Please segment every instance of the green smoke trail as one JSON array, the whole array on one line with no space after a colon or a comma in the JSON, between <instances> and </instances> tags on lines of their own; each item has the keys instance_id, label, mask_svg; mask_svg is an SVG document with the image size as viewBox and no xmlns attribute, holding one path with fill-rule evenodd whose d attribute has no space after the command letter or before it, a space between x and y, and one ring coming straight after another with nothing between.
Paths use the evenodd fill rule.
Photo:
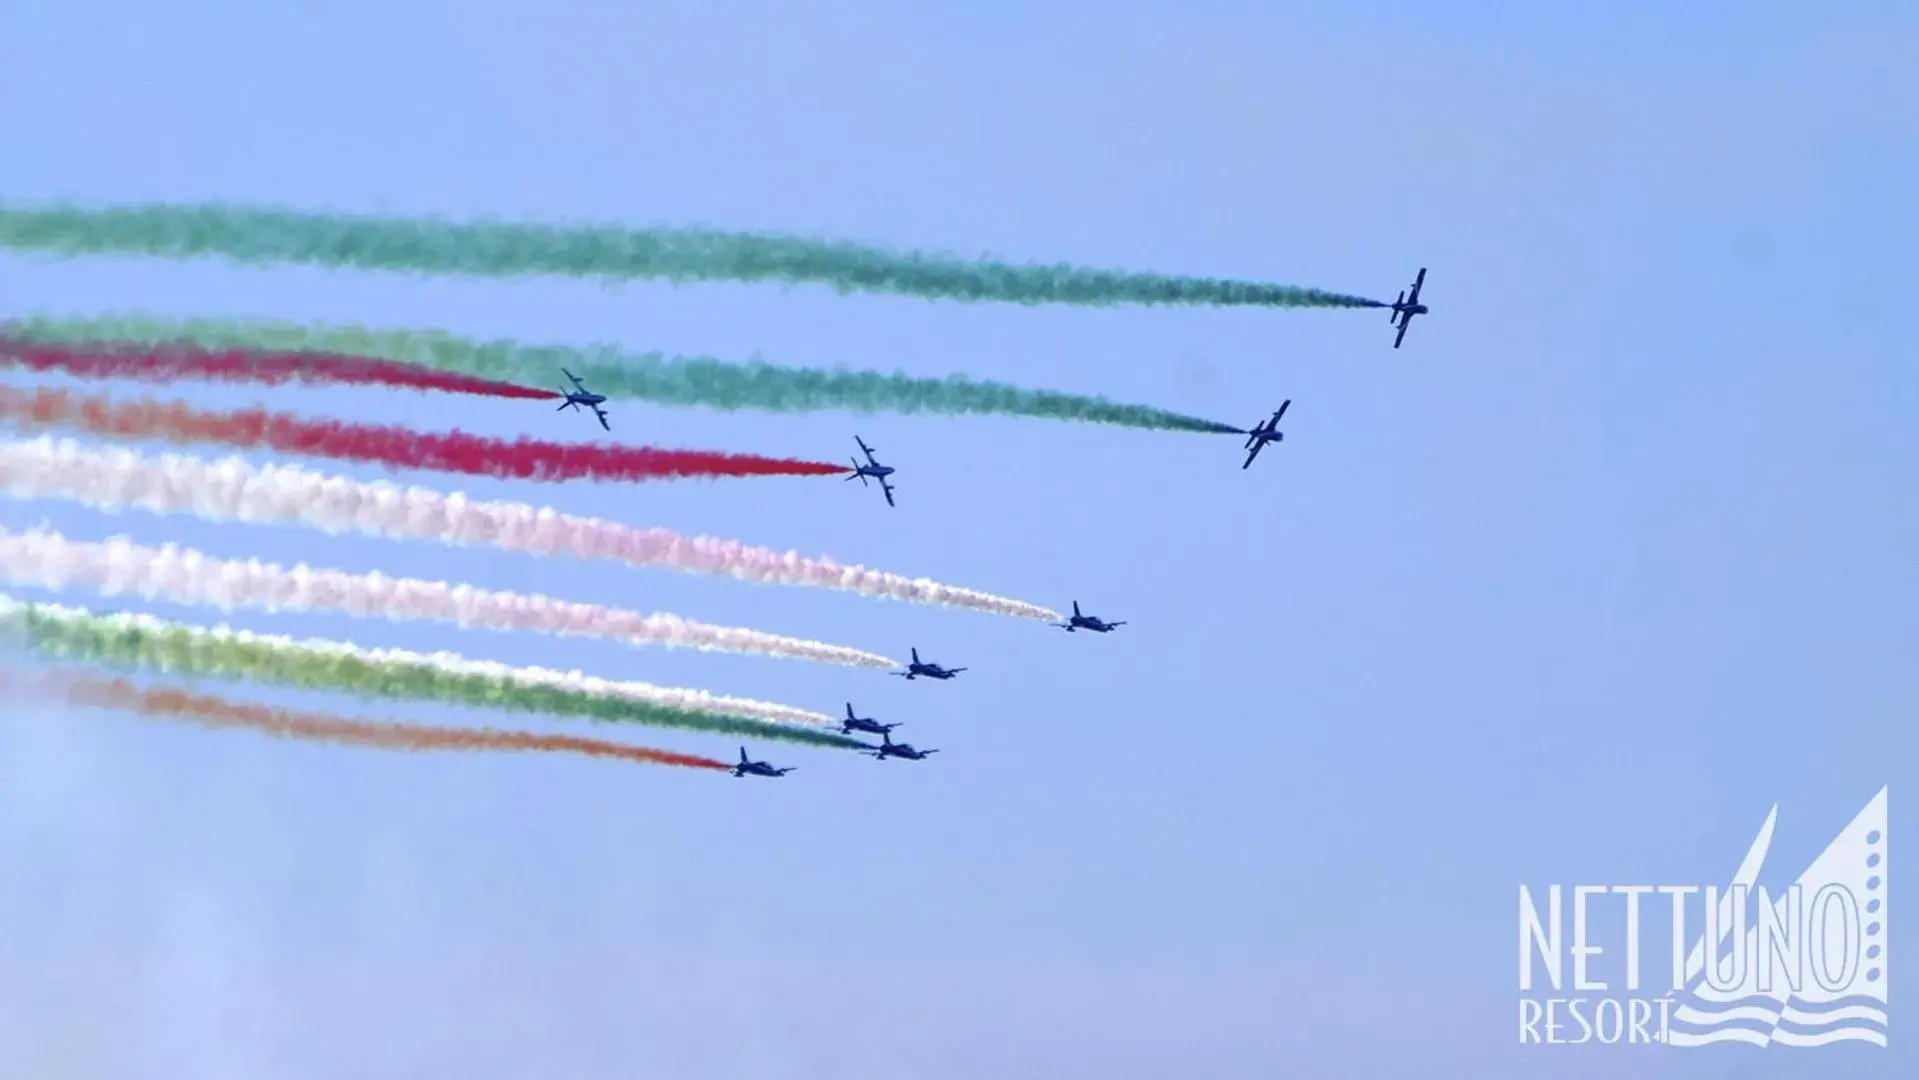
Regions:
<instances>
[{"instance_id":1,"label":"green smoke trail","mask_svg":"<svg viewBox=\"0 0 1919 1080\"><path fill-rule=\"evenodd\" d=\"M1099 397L1030 390L955 376L944 379L782 367L759 362L731 363L715 359L625 353L612 346L575 347L527 345L508 340L474 341L437 331L377 330L348 325L303 326L273 321L187 319L177 320L139 315L109 315L93 318L30 317L0 324L0 362L4 362L4 337L45 344L187 345L209 351L306 352L378 358L497 380L543 386L553 384L562 366L578 375L597 393L673 405L797 412L839 409L867 412L1016 415L1170 431L1244 433L1239 427L1147 406L1118 404Z\"/></svg>"},{"instance_id":2,"label":"green smoke trail","mask_svg":"<svg viewBox=\"0 0 1919 1080\"><path fill-rule=\"evenodd\" d=\"M297 642L217 628L211 630L129 614L102 615L55 605L22 603L0 594L0 645L14 645L57 659L181 675L245 679L373 697L434 701L521 712L576 716L600 721L640 723L835 747L864 748L864 743L832 733L740 717L683 710L437 666L426 658L392 659L327 642Z\"/></svg>"},{"instance_id":3,"label":"green smoke trail","mask_svg":"<svg viewBox=\"0 0 1919 1080\"><path fill-rule=\"evenodd\" d=\"M150 204L94 209L65 204L33 208L0 208L0 245L72 255L116 253L181 258L219 254L246 263L284 262L444 274L515 276L537 273L613 279L658 278L677 282L717 280L826 284L843 293L858 291L902 294L931 299L1110 306L1122 304L1350 308L1384 307L1374 300L1313 289L1246 281L969 260L933 252L896 252L845 242L689 228L556 227L543 225L339 215L212 203L193 205Z\"/></svg>"}]
</instances>

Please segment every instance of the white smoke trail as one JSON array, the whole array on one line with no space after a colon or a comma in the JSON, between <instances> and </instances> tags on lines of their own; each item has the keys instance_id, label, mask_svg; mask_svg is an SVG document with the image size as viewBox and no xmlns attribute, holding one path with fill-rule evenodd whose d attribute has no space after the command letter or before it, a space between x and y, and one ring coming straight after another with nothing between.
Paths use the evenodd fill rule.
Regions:
<instances>
[{"instance_id":1,"label":"white smoke trail","mask_svg":"<svg viewBox=\"0 0 1919 1080\"><path fill-rule=\"evenodd\" d=\"M352 658L371 668L412 667L434 669L447 675L475 677L521 688L545 687L572 695L631 701L639 704L691 712L757 719L779 724L829 728L839 722L826 715L781 704L711 694L700 690L662 687L638 682L609 680L584 674L537 667L515 667L493 662L472 660L449 652L423 654L397 649L368 649L346 642L256 634L220 626L212 628L184 628L202 647L243 646L295 656L300 660L329 656ZM182 625L131 612L97 615L85 610L50 604L26 604L0 593L0 631L16 633L34 611L49 618L107 628L117 635L131 630L161 637L183 629Z\"/></svg>"},{"instance_id":2,"label":"white smoke trail","mask_svg":"<svg viewBox=\"0 0 1919 1080\"><path fill-rule=\"evenodd\" d=\"M17 498L59 498L113 511L133 506L157 514L190 514L207 520L306 525L332 534L351 533L494 548L544 556L564 555L727 576L756 583L824 587L877 597L951 606L1044 621L1059 621L1060 613L1017 600L920 579L709 537L686 537L662 528L641 529L507 501L469 501L466 496L380 482L362 482L287 465L255 466L236 456L214 462L172 453L155 458L125 450L92 450L68 439L41 438L0 443L0 490Z\"/></svg>"},{"instance_id":3,"label":"white smoke trail","mask_svg":"<svg viewBox=\"0 0 1919 1080\"><path fill-rule=\"evenodd\" d=\"M898 662L884 656L832 644L686 620L671 614L650 615L558 600L550 597L484 590L465 585L336 571L219 559L171 544L153 549L119 537L104 543L75 542L47 529L14 534L0 526L0 581L57 590L84 586L107 596L131 594L229 610L240 608L299 611L334 611L361 617L450 622L466 627L499 630L528 630L557 635L613 638L637 645L649 644L770 655L867 668L895 668Z\"/></svg>"}]
</instances>

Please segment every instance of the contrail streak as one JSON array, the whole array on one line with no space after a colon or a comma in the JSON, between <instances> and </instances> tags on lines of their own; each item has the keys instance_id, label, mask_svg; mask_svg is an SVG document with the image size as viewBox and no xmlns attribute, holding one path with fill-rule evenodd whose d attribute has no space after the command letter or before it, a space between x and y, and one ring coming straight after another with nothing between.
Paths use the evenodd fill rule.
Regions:
<instances>
[{"instance_id":1,"label":"contrail streak","mask_svg":"<svg viewBox=\"0 0 1919 1080\"><path fill-rule=\"evenodd\" d=\"M415 752L448 751L512 751L569 753L628 762L727 771L731 764L704 756L667 751L578 736L542 735L499 729L450 727L355 720L326 714L243 704L178 688L157 687L142 689L127 680L92 677L75 672L44 670L31 672L0 667L0 692L12 697L52 698L70 706L129 712L149 717L180 720L215 729L247 729L272 736L340 745Z\"/></svg>"},{"instance_id":2,"label":"contrail streak","mask_svg":"<svg viewBox=\"0 0 1919 1080\"><path fill-rule=\"evenodd\" d=\"M124 613L105 615L49 604L25 604L0 595L0 643L17 645L54 659L176 674L186 677L209 676L340 691L360 696L433 701L518 712L573 716L612 722L642 723L827 746L866 749L866 744L830 732L831 717L782 705L632 682L615 682L571 672L479 662L448 653L425 655L396 650L369 650L347 643L258 635L223 627L203 628Z\"/></svg>"},{"instance_id":3,"label":"contrail streak","mask_svg":"<svg viewBox=\"0 0 1919 1080\"><path fill-rule=\"evenodd\" d=\"M15 533L0 526L0 582L59 591L81 586L110 597L128 594L220 609L340 613L365 618L447 622L470 628L612 639L631 645L653 645L757 654L876 669L898 668L901 664L887 657L841 646L740 628L703 624L668 614L654 615L450 583L278 565L253 561L224 560L170 544L154 549L120 537L103 543L75 542L47 529Z\"/></svg>"},{"instance_id":4,"label":"contrail streak","mask_svg":"<svg viewBox=\"0 0 1919 1080\"><path fill-rule=\"evenodd\" d=\"M933 299L1112 306L1121 304L1349 308L1381 308L1379 301L1317 289L1250 281L967 259L933 251L895 251L842 241L679 227L640 229L348 215L209 203L128 205L96 209L67 204L0 209L0 246L74 256L115 253L174 258L221 256L246 264L287 263L416 273L506 277L541 274L614 280L729 281L827 285L839 291L898 294Z\"/></svg>"},{"instance_id":5,"label":"contrail streak","mask_svg":"<svg viewBox=\"0 0 1919 1080\"><path fill-rule=\"evenodd\" d=\"M659 353L630 353L610 345L575 347L522 344L511 340L480 341L426 330L377 330L349 325L303 325L259 320L170 319L141 315L109 315L91 318L32 317L0 325L0 334L21 346L28 343L165 350L189 347L220 355L257 355L264 366L283 365L301 354L357 356L508 383L545 383L566 368L598 393L667 405L800 413L836 409L867 413L1008 415L1195 433L1244 433L1236 426L1148 406L1116 403L1102 397L1029 389L957 375L941 378L731 362L705 357L666 357Z\"/></svg>"},{"instance_id":6,"label":"contrail streak","mask_svg":"<svg viewBox=\"0 0 1919 1080\"><path fill-rule=\"evenodd\" d=\"M129 349L110 342L66 346L44 345L5 336L9 325L0 323L0 363L42 373L57 372L81 378L135 380L156 383L206 381L276 386L292 383L311 386L352 385L444 392L523 400L555 400L564 396L553 390L518 385L378 358L288 352L276 354L244 350L209 351L181 345Z\"/></svg>"},{"instance_id":7,"label":"contrail streak","mask_svg":"<svg viewBox=\"0 0 1919 1080\"><path fill-rule=\"evenodd\" d=\"M688 537L662 529L640 529L512 502L471 500L426 489L356 481L289 466L254 466L236 457L214 462L170 453L153 459L130 451L88 449L70 440L41 439L0 442L0 492L21 499L55 498L114 512L131 507L162 515L189 514L205 520L300 525L333 534L355 534L489 548L541 556L563 556L724 576L755 583L830 588L872 597L949 606L1048 622L1060 621L1060 613L1017 600L920 579L709 537Z\"/></svg>"},{"instance_id":8,"label":"contrail streak","mask_svg":"<svg viewBox=\"0 0 1919 1080\"><path fill-rule=\"evenodd\" d=\"M831 463L716 452L564 443L526 439L503 440L467 434L418 432L408 427L310 419L258 409L208 413L179 402L118 402L99 396L77 396L59 389L24 390L0 385L0 421L28 430L62 429L115 438L274 451L381 465L389 469L433 470L502 479L619 481L624 482L686 478L844 475L849 468Z\"/></svg>"}]
</instances>

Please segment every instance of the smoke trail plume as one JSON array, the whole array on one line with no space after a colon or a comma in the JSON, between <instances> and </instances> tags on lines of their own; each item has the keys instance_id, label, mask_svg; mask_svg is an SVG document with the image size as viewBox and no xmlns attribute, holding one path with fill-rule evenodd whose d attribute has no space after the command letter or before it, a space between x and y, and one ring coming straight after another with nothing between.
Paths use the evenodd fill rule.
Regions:
<instances>
[{"instance_id":1,"label":"smoke trail plume","mask_svg":"<svg viewBox=\"0 0 1919 1080\"><path fill-rule=\"evenodd\" d=\"M131 349L109 342L70 346L44 345L5 336L6 324L0 324L0 365L10 365L41 373L58 372L82 378L135 380L156 383L205 381L277 386L293 383L310 386L355 385L442 392L525 400L555 400L564 396L556 391L486 379L377 358L292 352L275 353L234 349L209 351L182 345Z\"/></svg>"},{"instance_id":2,"label":"smoke trail plume","mask_svg":"<svg viewBox=\"0 0 1919 1080\"><path fill-rule=\"evenodd\" d=\"M823 587L873 597L942 605L1049 622L1060 621L1060 613L1024 602L935 582L709 537L688 537L662 529L641 529L507 501L476 501L423 488L361 482L289 466L255 466L237 457L211 462L178 454L151 458L129 451L104 451L46 438L0 442L0 492L21 499L56 498L114 512L131 506L156 514L190 514L204 520L301 525L334 534L355 534L483 547L542 556L563 556L724 576L762 584Z\"/></svg>"},{"instance_id":3,"label":"smoke trail plume","mask_svg":"<svg viewBox=\"0 0 1919 1080\"><path fill-rule=\"evenodd\" d=\"M348 325L305 326L273 321L172 319L135 315L111 315L93 318L53 318L37 316L0 325L0 334L19 342L74 345L108 342L151 349L188 347L217 354L254 354L273 364L298 353L360 356L485 379L519 383L543 383L562 367L577 374L598 393L668 405L795 412L841 409L859 412L1007 415L1115 425L1139 429L1207 433L1245 433L1239 427L1148 406L1119 404L1101 397L1028 389L955 375L942 379L883 373L783 367L759 362L737 363L702 357L666 357L658 353L628 353L607 344L582 348L523 344L509 340L475 341L436 331L378 330Z\"/></svg>"},{"instance_id":4,"label":"smoke trail plume","mask_svg":"<svg viewBox=\"0 0 1919 1080\"><path fill-rule=\"evenodd\" d=\"M888 657L832 644L686 620L672 614L653 615L449 583L277 565L215 558L170 544L154 549L120 537L104 543L75 542L46 529L15 533L0 526L0 582L59 591L81 586L110 597L128 594L220 609L341 613L364 618L450 622L467 628L532 631L554 635L609 638L633 645L659 645L756 654L875 669L900 667Z\"/></svg>"},{"instance_id":5,"label":"smoke trail plume","mask_svg":"<svg viewBox=\"0 0 1919 1080\"><path fill-rule=\"evenodd\" d=\"M427 433L400 426L314 420L258 409L205 413L180 402L139 401L121 404L102 396L78 396L56 389L23 390L0 385L0 422L31 430L66 429L107 437L273 451L382 465L390 470L411 469L541 481L579 480L633 482L664 479L843 475L846 465L716 452L561 443L520 438L504 440L461 433Z\"/></svg>"},{"instance_id":6,"label":"smoke trail plume","mask_svg":"<svg viewBox=\"0 0 1919 1080\"><path fill-rule=\"evenodd\" d=\"M246 729L277 737L399 751L517 751L571 753L612 760L723 771L731 769L730 763L703 756L673 752L578 736L542 735L500 729L466 728L363 721L323 714L244 704L176 688L140 688L126 680L91 677L75 672L49 670L27 671L0 667L0 692L12 697L52 698L70 706L129 712L149 717L180 720L215 729Z\"/></svg>"},{"instance_id":7,"label":"smoke trail plume","mask_svg":"<svg viewBox=\"0 0 1919 1080\"><path fill-rule=\"evenodd\" d=\"M0 595L0 643L20 646L57 660L176 674L185 677L214 676L345 692L360 696L433 701L518 712L584 717L601 721L639 723L774 739L813 745L866 749L864 743L830 732L831 717L782 705L630 682L615 682L572 672L471 661L450 653L425 655L396 650L365 650L347 643L257 635L222 627L207 629L130 614L101 615L51 604L25 604Z\"/></svg>"},{"instance_id":8,"label":"smoke trail plume","mask_svg":"<svg viewBox=\"0 0 1919 1080\"><path fill-rule=\"evenodd\" d=\"M843 293L858 291L952 300L1111 306L1123 304L1349 308L1385 307L1379 301L1315 289L1248 281L967 259L930 251L897 252L848 242L690 228L562 227L482 221L458 223L439 219L355 216L212 203L195 205L148 204L92 209L71 205L0 208L0 246L72 256L113 253L178 258L221 256L248 264L287 262L341 268L502 277L543 274L577 277L826 284Z\"/></svg>"}]
</instances>

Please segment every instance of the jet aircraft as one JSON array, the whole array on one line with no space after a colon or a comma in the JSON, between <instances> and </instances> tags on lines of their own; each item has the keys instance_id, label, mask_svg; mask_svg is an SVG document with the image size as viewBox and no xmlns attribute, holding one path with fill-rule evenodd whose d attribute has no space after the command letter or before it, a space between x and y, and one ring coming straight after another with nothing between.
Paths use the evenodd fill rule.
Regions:
<instances>
[{"instance_id":1,"label":"jet aircraft","mask_svg":"<svg viewBox=\"0 0 1919 1080\"><path fill-rule=\"evenodd\" d=\"M910 680L922 676L938 680L948 680L967 668L947 669L935 663L921 662L916 647L911 650L911 662L905 671L890 673Z\"/></svg>"},{"instance_id":2,"label":"jet aircraft","mask_svg":"<svg viewBox=\"0 0 1919 1080\"><path fill-rule=\"evenodd\" d=\"M883 724L869 718L860 718L855 715L850 701L846 708L846 719L842 723L841 731L845 734L851 734L857 732L885 735L902 724L898 723Z\"/></svg>"},{"instance_id":3,"label":"jet aircraft","mask_svg":"<svg viewBox=\"0 0 1919 1080\"><path fill-rule=\"evenodd\" d=\"M1412 317L1430 312L1428 306L1419 301L1420 292L1427 272L1426 268L1421 268L1411 288L1410 297L1405 291L1401 291L1399 298L1392 306L1391 322L1399 329L1395 339L1394 349L1400 347Z\"/></svg>"},{"instance_id":4,"label":"jet aircraft","mask_svg":"<svg viewBox=\"0 0 1919 1080\"><path fill-rule=\"evenodd\" d=\"M1243 464L1242 469L1248 468L1266 444L1283 440L1283 433L1278 431L1277 424L1290 404L1288 398L1276 412L1267 420L1262 422L1249 432L1245 448L1249 450L1248 456Z\"/></svg>"},{"instance_id":5,"label":"jet aircraft","mask_svg":"<svg viewBox=\"0 0 1919 1080\"><path fill-rule=\"evenodd\" d=\"M910 760L922 760L933 754L939 752L938 748L921 751L905 743L892 743L889 735L882 733L883 743L870 754L880 761L890 756Z\"/></svg>"},{"instance_id":6,"label":"jet aircraft","mask_svg":"<svg viewBox=\"0 0 1919 1080\"><path fill-rule=\"evenodd\" d=\"M775 768L764 762L750 761L743 745L740 749L740 762L733 770L733 775L737 778L751 775L780 778L794 770L794 767Z\"/></svg>"},{"instance_id":7,"label":"jet aircraft","mask_svg":"<svg viewBox=\"0 0 1919 1080\"><path fill-rule=\"evenodd\" d=\"M610 431L607 414L600 406L608 399L604 396L588 391L578 377L562 367L562 371L575 387L574 391L562 391L566 399L557 411L584 406L589 407L596 416L603 429Z\"/></svg>"},{"instance_id":8,"label":"jet aircraft","mask_svg":"<svg viewBox=\"0 0 1919 1080\"><path fill-rule=\"evenodd\" d=\"M853 459L853 469L847 480L859 479L863 486L867 486L867 477L876 478L881 484L884 496L889 506L895 506L892 488L886 478L896 472L893 467L881 465L874 457L874 450L866 445L861 438L856 435L856 441L867 458L867 464L861 465L857 459Z\"/></svg>"},{"instance_id":9,"label":"jet aircraft","mask_svg":"<svg viewBox=\"0 0 1919 1080\"><path fill-rule=\"evenodd\" d=\"M1082 615L1076 599L1073 603L1073 613L1069 622L1054 625L1071 632L1083 629L1099 633L1106 633L1126 624L1125 621L1108 623L1096 616Z\"/></svg>"}]
</instances>

